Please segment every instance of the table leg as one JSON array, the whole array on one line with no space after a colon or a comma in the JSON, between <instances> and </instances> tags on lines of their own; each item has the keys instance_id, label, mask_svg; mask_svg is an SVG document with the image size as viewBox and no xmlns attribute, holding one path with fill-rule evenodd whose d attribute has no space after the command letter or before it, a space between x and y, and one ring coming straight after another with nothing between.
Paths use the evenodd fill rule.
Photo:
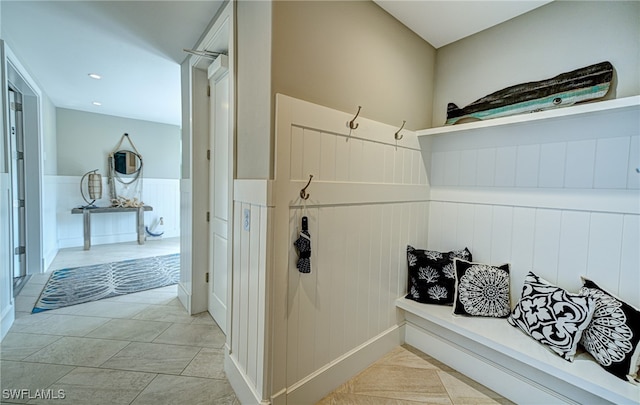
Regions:
<instances>
[{"instance_id":1,"label":"table leg","mask_svg":"<svg viewBox=\"0 0 640 405\"><path fill-rule=\"evenodd\" d=\"M137 226L138 244L142 245L145 241L144 232L144 209L143 207L139 207L137 211Z\"/></svg>"},{"instance_id":2,"label":"table leg","mask_svg":"<svg viewBox=\"0 0 640 405\"><path fill-rule=\"evenodd\" d=\"M84 209L83 212L83 225L84 233L83 231L84 241L84 250L90 250L91 244L91 225L90 212L88 209Z\"/></svg>"}]
</instances>

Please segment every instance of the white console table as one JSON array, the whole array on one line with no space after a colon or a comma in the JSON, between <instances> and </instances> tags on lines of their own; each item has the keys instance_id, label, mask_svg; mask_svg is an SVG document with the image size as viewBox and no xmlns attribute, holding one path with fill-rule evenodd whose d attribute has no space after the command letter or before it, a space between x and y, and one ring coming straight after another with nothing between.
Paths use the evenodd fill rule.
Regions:
<instances>
[{"instance_id":1,"label":"white console table","mask_svg":"<svg viewBox=\"0 0 640 405\"><path fill-rule=\"evenodd\" d=\"M89 250L91 246L91 214L128 212L136 212L136 217L138 244L144 244L145 239L144 234L144 211L151 211L154 209L150 206L144 206L140 207L134 207L130 208L118 207L106 207L84 208L73 208L71 211L72 214L83 214L84 244L84 250Z\"/></svg>"}]
</instances>

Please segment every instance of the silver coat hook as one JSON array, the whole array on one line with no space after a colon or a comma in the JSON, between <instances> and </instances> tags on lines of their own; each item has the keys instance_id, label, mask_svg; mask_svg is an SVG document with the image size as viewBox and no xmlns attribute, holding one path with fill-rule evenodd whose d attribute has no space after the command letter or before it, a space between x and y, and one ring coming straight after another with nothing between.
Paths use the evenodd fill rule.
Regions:
<instances>
[{"instance_id":1,"label":"silver coat hook","mask_svg":"<svg viewBox=\"0 0 640 405\"><path fill-rule=\"evenodd\" d=\"M395 133L394 138L397 140L401 140L403 137L404 136L400 134L400 132L404 127L406 123L405 119L404 121L403 119L403 123L400 129Z\"/></svg>"},{"instance_id":2,"label":"silver coat hook","mask_svg":"<svg viewBox=\"0 0 640 405\"><path fill-rule=\"evenodd\" d=\"M349 128L353 130L358 128L359 124L355 122L360 112L361 108L361 106L358 106L358 110L354 118L350 121L348 123Z\"/></svg>"}]
</instances>

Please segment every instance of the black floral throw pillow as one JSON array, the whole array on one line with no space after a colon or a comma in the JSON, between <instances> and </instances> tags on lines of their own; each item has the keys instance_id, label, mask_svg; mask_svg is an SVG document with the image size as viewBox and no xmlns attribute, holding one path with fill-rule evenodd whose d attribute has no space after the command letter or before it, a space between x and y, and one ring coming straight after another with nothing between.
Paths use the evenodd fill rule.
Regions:
<instances>
[{"instance_id":1,"label":"black floral throw pillow","mask_svg":"<svg viewBox=\"0 0 640 405\"><path fill-rule=\"evenodd\" d=\"M472 260L471 252L466 248L456 251L444 252L416 249L411 246L407 246L408 276L408 291L407 298L423 303L443 305L453 305L455 286L455 271L453 261L456 257L468 261Z\"/></svg>"},{"instance_id":2,"label":"black floral throw pillow","mask_svg":"<svg viewBox=\"0 0 640 405\"><path fill-rule=\"evenodd\" d=\"M473 263L459 259L455 259L454 264L456 275L455 299L453 313L459 315L503 318L508 316L511 310L510 301L510 265L493 266L480 263Z\"/></svg>"},{"instance_id":3,"label":"black floral throw pillow","mask_svg":"<svg viewBox=\"0 0 640 405\"><path fill-rule=\"evenodd\" d=\"M578 293L583 296L592 297L595 301L595 310L592 321L584 332L580 342L602 367L619 378L637 383L640 352L639 342L640 338L640 312L636 309L605 291L598 286L593 281L583 278L583 286Z\"/></svg>"},{"instance_id":4,"label":"black floral throw pillow","mask_svg":"<svg viewBox=\"0 0 640 405\"><path fill-rule=\"evenodd\" d=\"M521 298L507 319L510 324L519 328L534 339L545 345L564 359L571 362L574 357L583 332L591 322L595 308L595 303L593 298L570 293L561 288L553 285L530 271L525 279Z\"/></svg>"}]
</instances>

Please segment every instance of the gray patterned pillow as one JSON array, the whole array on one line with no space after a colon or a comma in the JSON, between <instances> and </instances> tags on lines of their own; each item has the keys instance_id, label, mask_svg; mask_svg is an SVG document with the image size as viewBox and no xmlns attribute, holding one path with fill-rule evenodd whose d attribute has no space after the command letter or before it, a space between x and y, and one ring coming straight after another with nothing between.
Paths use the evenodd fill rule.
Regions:
<instances>
[{"instance_id":1,"label":"gray patterned pillow","mask_svg":"<svg viewBox=\"0 0 640 405\"><path fill-rule=\"evenodd\" d=\"M493 317L505 318L510 314L510 264L504 264L498 267L479 263L473 263L455 258L454 263L456 275L456 282L454 306L453 313L459 315Z\"/></svg>"},{"instance_id":2,"label":"gray patterned pillow","mask_svg":"<svg viewBox=\"0 0 640 405\"><path fill-rule=\"evenodd\" d=\"M582 335L592 319L595 308L595 303L593 298L570 293L529 272L525 279L521 297L508 320L511 325L519 328L534 339L546 346L566 360L572 362Z\"/></svg>"}]
</instances>

